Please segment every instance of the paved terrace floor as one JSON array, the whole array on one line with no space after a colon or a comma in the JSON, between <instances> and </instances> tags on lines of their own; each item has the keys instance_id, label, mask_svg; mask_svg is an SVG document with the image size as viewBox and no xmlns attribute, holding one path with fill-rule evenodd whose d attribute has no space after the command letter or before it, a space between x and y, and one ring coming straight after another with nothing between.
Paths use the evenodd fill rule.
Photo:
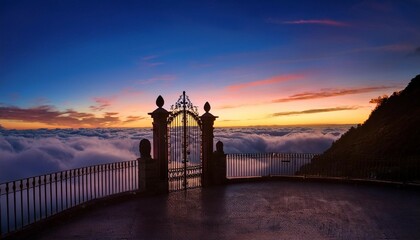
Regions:
<instances>
[{"instance_id":1,"label":"paved terrace floor","mask_svg":"<svg viewBox=\"0 0 420 240\"><path fill-rule=\"evenodd\" d=\"M85 209L64 220L56 221L54 225L31 234L31 239L201 239L312 239L420 239L420 193L416 191L387 186L354 185L350 184L279 181L235 184L205 189L198 189L156 196L136 196L113 202L100 202L96 206Z\"/></svg>"}]
</instances>

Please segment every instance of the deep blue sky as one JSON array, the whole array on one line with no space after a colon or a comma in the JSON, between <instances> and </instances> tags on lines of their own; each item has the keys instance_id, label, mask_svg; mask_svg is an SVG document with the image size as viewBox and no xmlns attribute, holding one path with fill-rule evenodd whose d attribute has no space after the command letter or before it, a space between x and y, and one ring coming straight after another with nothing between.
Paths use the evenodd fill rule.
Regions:
<instances>
[{"instance_id":1,"label":"deep blue sky","mask_svg":"<svg viewBox=\"0 0 420 240\"><path fill-rule=\"evenodd\" d=\"M55 111L58 115L83 120L81 116L68 116L67 108L80 113L93 114L91 118L102 119L106 112L112 112L118 118L98 126L126 126L122 123L130 116L139 118L129 123L133 126L148 125L147 112L153 110L156 96L162 94L169 104L175 101L182 90L186 90L198 106L209 100L221 116L221 121L235 125L258 124L268 118L270 124L315 123L325 122L352 123L365 119L372 107L368 103L371 98L401 89L420 71L420 2L415 0L399 1L88 1L29 1L1 0L0 6L0 124L7 127L25 127L21 124L29 121L50 126L76 126L58 118L56 123L34 116L28 119L16 113L16 109L22 113L47 116ZM351 94L340 94L314 101L274 101L298 94L346 90L356 90ZM302 115L279 118L272 115L279 112L303 112L311 109L337 110L340 116L312 115L310 119ZM255 111L255 104L260 106L253 116L247 116L246 112ZM360 118L349 119L356 112Z\"/></svg>"}]
</instances>

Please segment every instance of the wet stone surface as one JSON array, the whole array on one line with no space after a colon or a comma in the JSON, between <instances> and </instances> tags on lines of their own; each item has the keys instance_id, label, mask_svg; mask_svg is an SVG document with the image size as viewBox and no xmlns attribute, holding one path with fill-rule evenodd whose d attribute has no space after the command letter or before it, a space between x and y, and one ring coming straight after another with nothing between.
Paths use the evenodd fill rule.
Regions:
<instances>
[{"instance_id":1,"label":"wet stone surface","mask_svg":"<svg viewBox=\"0 0 420 240\"><path fill-rule=\"evenodd\" d=\"M89 209L53 226L39 231L30 237L34 239L216 239L385 239L420 239L420 192L396 188L361 185L278 181L276 182L245 183L205 189L198 189L158 196L134 197L104 206Z\"/></svg>"}]
</instances>

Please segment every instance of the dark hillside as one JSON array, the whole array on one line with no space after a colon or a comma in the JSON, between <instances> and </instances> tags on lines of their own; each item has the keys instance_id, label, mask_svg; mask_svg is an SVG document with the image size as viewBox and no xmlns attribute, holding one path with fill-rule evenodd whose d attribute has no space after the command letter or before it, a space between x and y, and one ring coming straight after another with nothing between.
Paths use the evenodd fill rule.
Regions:
<instances>
[{"instance_id":1,"label":"dark hillside","mask_svg":"<svg viewBox=\"0 0 420 240\"><path fill-rule=\"evenodd\" d=\"M420 75L417 75L403 91L394 94L388 98L383 98L378 104L377 108L373 110L369 118L364 123L355 128L353 127L339 139L326 151L300 170L301 174L312 174L341 176L362 177L397 180L398 179L407 180L417 176L413 176L414 170L420 168Z\"/></svg>"}]
</instances>

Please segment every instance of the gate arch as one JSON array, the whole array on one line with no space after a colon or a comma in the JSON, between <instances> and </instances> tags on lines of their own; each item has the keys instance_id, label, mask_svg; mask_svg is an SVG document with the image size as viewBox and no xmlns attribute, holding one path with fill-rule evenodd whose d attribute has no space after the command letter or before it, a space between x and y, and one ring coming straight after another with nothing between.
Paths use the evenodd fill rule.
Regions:
<instances>
[{"instance_id":1,"label":"gate arch","mask_svg":"<svg viewBox=\"0 0 420 240\"><path fill-rule=\"evenodd\" d=\"M201 179L202 179L202 123L196 107L192 103L184 91L175 104L171 106L167 122L168 164L168 175L169 191L186 190L184 189L199 187L202 185Z\"/></svg>"}]
</instances>

